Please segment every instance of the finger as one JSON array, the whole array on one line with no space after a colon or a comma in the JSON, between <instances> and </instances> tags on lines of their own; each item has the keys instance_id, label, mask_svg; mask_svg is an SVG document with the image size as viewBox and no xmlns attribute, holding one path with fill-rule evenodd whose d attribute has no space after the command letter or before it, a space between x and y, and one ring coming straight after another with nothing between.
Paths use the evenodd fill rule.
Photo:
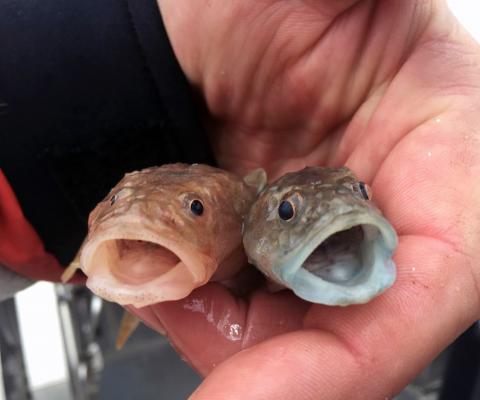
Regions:
<instances>
[{"instance_id":1,"label":"finger","mask_svg":"<svg viewBox=\"0 0 480 400\"><path fill-rule=\"evenodd\" d=\"M402 238L396 255L399 274L396 284L383 295L368 304L344 308L320 306L311 307L305 319L305 325L309 330L281 335L235 355L214 370L191 398L196 400L271 399L364 399L381 399L390 398L404 386L441 350L473 322L478 316L479 305L474 282L468 270L468 260L463 254L453 251L450 246L434 239L410 236Z\"/></svg>"},{"instance_id":2,"label":"finger","mask_svg":"<svg viewBox=\"0 0 480 400\"><path fill-rule=\"evenodd\" d=\"M208 374L213 368L236 352L249 347L273 336L298 329L302 326L302 320L310 305L294 296L291 292L285 291L274 294L261 291L256 292L248 302L235 297L221 285L212 283L194 291L188 298L179 301L160 303L153 306L135 310L130 309L148 325L154 329L165 332L175 348L187 361L203 375Z\"/></svg>"}]
</instances>

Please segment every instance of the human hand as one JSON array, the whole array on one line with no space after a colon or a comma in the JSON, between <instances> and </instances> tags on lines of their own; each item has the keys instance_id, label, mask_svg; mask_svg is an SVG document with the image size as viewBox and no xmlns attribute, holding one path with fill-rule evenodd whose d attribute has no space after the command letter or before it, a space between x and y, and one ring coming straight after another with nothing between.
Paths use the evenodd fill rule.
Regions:
<instances>
[{"instance_id":1,"label":"human hand","mask_svg":"<svg viewBox=\"0 0 480 400\"><path fill-rule=\"evenodd\" d=\"M372 187L375 202L395 227L401 239L394 258L399 272L394 287L368 304L343 308L307 304L286 291L274 294L258 289L246 299L238 298L219 284L207 284L182 301L160 304L137 311L149 326L166 332L175 347L207 378L191 398L196 399L384 399L397 393L442 349L479 317L479 267L478 244L480 240L480 148L479 144L480 56L479 46L461 29L442 1L398 1L332 0L276 1L158 0L174 49L185 74L205 99L206 120L220 165L241 174L262 165L272 178L307 165L347 166Z\"/></svg>"}]
</instances>

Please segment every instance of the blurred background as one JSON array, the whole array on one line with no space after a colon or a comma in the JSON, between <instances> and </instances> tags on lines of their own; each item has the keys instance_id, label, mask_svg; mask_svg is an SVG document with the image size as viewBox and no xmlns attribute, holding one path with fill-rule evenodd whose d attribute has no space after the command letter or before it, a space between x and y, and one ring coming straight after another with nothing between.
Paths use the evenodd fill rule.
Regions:
<instances>
[{"instance_id":1,"label":"blurred background","mask_svg":"<svg viewBox=\"0 0 480 400\"><path fill-rule=\"evenodd\" d=\"M115 349L115 339L123 310L115 304L105 302L91 295L87 288L56 285L40 282L19 293L15 298L0 303L0 400L34 400L139 399L143 400L158 399L180 400L186 398L202 380L175 352L165 338L142 325L134 334L121 352ZM395 400L467 400L480 399L479 369L480 357L480 329L475 325L445 351L413 382ZM450 7L470 33L480 42L480 3L476 0L448 0Z\"/></svg>"}]
</instances>

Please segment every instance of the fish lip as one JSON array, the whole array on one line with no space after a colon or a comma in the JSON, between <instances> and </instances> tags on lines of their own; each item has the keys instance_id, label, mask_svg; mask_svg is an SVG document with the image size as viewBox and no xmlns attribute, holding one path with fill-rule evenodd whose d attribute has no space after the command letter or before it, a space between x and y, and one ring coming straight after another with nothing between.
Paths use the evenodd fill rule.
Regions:
<instances>
[{"instance_id":1,"label":"fish lip","mask_svg":"<svg viewBox=\"0 0 480 400\"><path fill-rule=\"evenodd\" d=\"M138 227L130 223L128 231L120 234L115 227L107 229L98 234L99 238L95 239L95 231L82 250L80 260L80 267L88 277L86 285L95 293L106 300L114 301L123 305L130 304L136 307L141 307L162 301L176 300L185 297L197 287L207 282L216 270L216 264L213 259L200 252L192 246L179 245L167 237L172 235L170 229L159 230L145 229L145 225L141 225L143 233L138 233ZM140 240L154 243L165 248L175 254L188 272L188 276L183 277L190 282L188 286L174 293L165 288L168 293L164 296L160 293L146 293L138 294L138 289L146 285L142 283L138 284L120 283L117 278L112 277L109 267L104 276L93 277L89 275L91 262L96 252L102 244L114 240ZM106 285L110 286L109 291L101 287Z\"/></svg>"},{"instance_id":2,"label":"fish lip","mask_svg":"<svg viewBox=\"0 0 480 400\"><path fill-rule=\"evenodd\" d=\"M368 209L362 212L356 211L343 214L337 216L327 223L315 226L298 247L302 249L290 254L272 270L276 280L293 290L300 297L309 301L331 305L344 305L365 303L392 285L396 277L396 268L391 258L398 243L398 238L395 231L388 221L376 210ZM335 233L362 225L374 225L380 233L383 240L382 247L376 240L374 245L376 253L384 261L382 266L378 262L374 263L371 277L375 274L381 278L378 282L367 285L362 289L353 289L334 282L327 281L310 273L302 268L303 264L312 253L322 242ZM339 298L335 300L328 299L328 295L321 291L330 293L335 290Z\"/></svg>"}]
</instances>

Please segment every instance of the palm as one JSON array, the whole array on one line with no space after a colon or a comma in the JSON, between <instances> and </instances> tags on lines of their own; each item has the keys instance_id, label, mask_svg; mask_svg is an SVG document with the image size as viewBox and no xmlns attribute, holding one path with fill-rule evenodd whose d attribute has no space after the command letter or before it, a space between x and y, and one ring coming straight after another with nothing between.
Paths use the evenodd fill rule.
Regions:
<instances>
[{"instance_id":1,"label":"palm","mask_svg":"<svg viewBox=\"0 0 480 400\"><path fill-rule=\"evenodd\" d=\"M397 230L401 240L395 256L399 277L393 288L368 305L340 308L306 304L287 292L272 295L258 289L247 302L236 298L227 290L214 283L201 288L184 301L158 305L142 311L144 320L154 328L163 325L178 348L204 375L221 362L198 393L206 398L256 398L317 398L320 387L324 398L379 398L391 395L478 316L474 245L480 240L478 218L478 171L480 159L474 127L478 119L472 106L478 100L480 79L474 72L479 59L478 50L461 35L447 37L448 24L439 23L445 11L428 9L427 2L317 1L234 3L235 13L229 14L223 5L212 0L202 15L209 27L201 43L214 43L216 52L207 56L210 47L197 54L175 32L195 10L176 14L169 11L173 4L159 0L174 47L187 76L204 92L214 148L222 165L241 173L257 166L266 167L271 177L308 165L348 165L363 179L373 184L374 199ZM205 60L200 75L193 59ZM212 23L217 12L221 6L223 19ZM250 350L233 355L255 344ZM221 385L228 378L228 387Z\"/></svg>"}]
</instances>

